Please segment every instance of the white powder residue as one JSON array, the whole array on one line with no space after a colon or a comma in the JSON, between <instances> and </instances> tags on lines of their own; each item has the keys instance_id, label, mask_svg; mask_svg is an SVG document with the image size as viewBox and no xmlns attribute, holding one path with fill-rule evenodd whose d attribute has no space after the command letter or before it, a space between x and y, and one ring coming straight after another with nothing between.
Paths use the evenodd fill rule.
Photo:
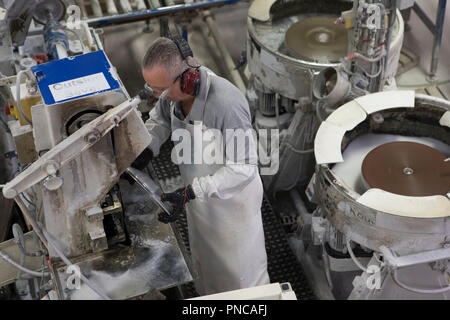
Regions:
<instances>
[{"instance_id":1,"label":"white powder residue","mask_svg":"<svg viewBox=\"0 0 450 320\"><path fill-rule=\"evenodd\" d=\"M153 283L160 281L161 273L155 271L164 261L163 257L166 255L166 251L170 248L170 245L162 241L157 240L148 242L148 244L158 248L160 250L155 250L155 255L153 256L142 265L137 268L130 269L119 275L114 276L106 272L92 271L88 279L93 283L108 296L112 299L118 299L129 298L147 292ZM71 300L97 300L102 298L83 282L80 289L74 291L71 296Z\"/></svg>"},{"instance_id":2,"label":"white powder residue","mask_svg":"<svg viewBox=\"0 0 450 320\"><path fill-rule=\"evenodd\" d=\"M176 177L172 178L161 181L161 187L164 192L172 192L179 188L183 187L184 185L184 183L180 175Z\"/></svg>"}]
</instances>

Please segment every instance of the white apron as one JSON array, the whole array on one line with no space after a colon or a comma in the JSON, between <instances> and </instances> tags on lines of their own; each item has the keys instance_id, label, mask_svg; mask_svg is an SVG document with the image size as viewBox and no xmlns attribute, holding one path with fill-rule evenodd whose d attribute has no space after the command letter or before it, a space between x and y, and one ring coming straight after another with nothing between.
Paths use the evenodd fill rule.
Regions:
<instances>
[{"instance_id":1,"label":"white apron","mask_svg":"<svg viewBox=\"0 0 450 320\"><path fill-rule=\"evenodd\" d=\"M187 212L188 232L193 264L199 278L194 280L197 292L201 295L205 295L261 285L270 283L267 271L267 258L264 239L261 211L263 188L260 176L256 176L239 194L227 200L212 198L208 198L205 202L198 199L191 200L186 206ZM194 178L213 174L224 165L218 164L179 164L182 179L186 185L192 184ZM172 104L171 117L172 132L180 127L189 130L193 136L194 125L188 123L177 118L174 114L174 104ZM203 131L207 130L203 124Z\"/></svg>"}]
</instances>

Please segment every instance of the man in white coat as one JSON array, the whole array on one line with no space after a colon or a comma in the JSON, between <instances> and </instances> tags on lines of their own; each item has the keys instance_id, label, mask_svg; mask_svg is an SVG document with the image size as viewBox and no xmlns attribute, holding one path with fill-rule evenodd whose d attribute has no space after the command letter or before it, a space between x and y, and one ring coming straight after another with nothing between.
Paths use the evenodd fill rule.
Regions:
<instances>
[{"instance_id":1,"label":"man in white coat","mask_svg":"<svg viewBox=\"0 0 450 320\"><path fill-rule=\"evenodd\" d=\"M198 66L187 43L181 39L158 38L148 50L143 60L142 73L147 85L159 99L145 124L152 138L148 149L157 157L161 145L172 135L175 147L172 153L172 160L177 162L186 187L162 195L162 200L172 202L175 214L186 208L190 246L194 268L199 277L194 282L200 296L266 284L270 282L267 270L267 257L265 247L261 211L263 192L262 182L258 171L256 145L252 135L246 135L244 144L235 143L242 137L242 133L252 129L250 111L244 95L230 82L216 75L206 67ZM207 154L204 142L197 140L212 136L211 132L216 140L211 140L215 146L222 146L214 149L213 162L203 157L199 160L197 156ZM160 221L173 222L172 218L161 214ZM185 145L193 146L192 150L186 150ZM184 133L190 133L188 142Z\"/></svg>"}]
</instances>

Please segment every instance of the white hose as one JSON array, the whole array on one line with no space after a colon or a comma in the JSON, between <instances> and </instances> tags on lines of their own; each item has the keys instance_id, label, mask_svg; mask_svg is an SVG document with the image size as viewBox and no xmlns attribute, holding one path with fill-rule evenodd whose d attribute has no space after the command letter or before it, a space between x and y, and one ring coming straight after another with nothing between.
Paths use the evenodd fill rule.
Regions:
<instances>
[{"instance_id":1,"label":"white hose","mask_svg":"<svg viewBox=\"0 0 450 320\"><path fill-rule=\"evenodd\" d=\"M297 154L301 154L301 155L310 153L314 152L314 148L312 148L304 150L300 150L294 147L290 142L286 141L285 140L283 144L287 147L293 152Z\"/></svg>"},{"instance_id":2,"label":"white hose","mask_svg":"<svg viewBox=\"0 0 450 320\"><path fill-rule=\"evenodd\" d=\"M86 53L89 52L84 50L86 49L81 37L78 33L71 29L67 28L64 29L64 30L69 32L76 36L76 38L80 41L80 45L82 46L83 53Z\"/></svg>"},{"instance_id":3,"label":"white hose","mask_svg":"<svg viewBox=\"0 0 450 320\"><path fill-rule=\"evenodd\" d=\"M406 290L417 293L430 294L442 293L450 290L450 285L447 286L442 288L436 289L427 289L417 288L411 287L399 281L397 277L396 271L395 269L392 273L391 271L391 276L394 282L399 286Z\"/></svg>"},{"instance_id":4,"label":"white hose","mask_svg":"<svg viewBox=\"0 0 450 320\"><path fill-rule=\"evenodd\" d=\"M66 265L70 266L72 264L59 249L55 244L51 236L45 229L40 227L23 202L20 197L16 196L14 199L19 206L21 210L28 220L28 222L32 225L33 229L36 233L40 239L47 247L50 245L52 246L58 255L63 261ZM100 290L90 281L82 274L80 273L81 278L88 286L102 298L106 300L112 300Z\"/></svg>"},{"instance_id":5,"label":"white hose","mask_svg":"<svg viewBox=\"0 0 450 320\"><path fill-rule=\"evenodd\" d=\"M0 257L4 259L4 260L8 262L15 267L23 272L24 272L37 277L49 276L51 274L44 272L39 272L33 271L24 267L20 265L16 262L11 259L11 258L1 251L0 252Z\"/></svg>"},{"instance_id":6,"label":"white hose","mask_svg":"<svg viewBox=\"0 0 450 320\"><path fill-rule=\"evenodd\" d=\"M113 0L106 0L106 5L107 11L109 15L114 15L118 14L118 12L115 4Z\"/></svg>"},{"instance_id":7,"label":"white hose","mask_svg":"<svg viewBox=\"0 0 450 320\"><path fill-rule=\"evenodd\" d=\"M350 244L350 239L347 239L346 241L347 249L353 261L359 268L365 272L367 271L367 268L363 266L360 262L356 257L354 254Z\"/></svg>"},{"instance_id":8,"label":"white hose","mask_svg":"<svg viewBox=\"0 0 450 320\"><path fill-rule=\"evenodd\" d=\"M380 53L374 58L369 58L365 56L364 55L357 52L355 52L349 56L353 56L352 58L346 58L350 60L354 57L360 58L365 61L370 62L376 62L380 60L383 57L384 51L383 47L380 51Z\"/></svg>"},{"instance_id":9,"label":"white hose","mask_svg":"<svg viewBox=\"0 0 450 320\"><path fill-rule=\"evenodd\" d=\"M321 123L322 122L324 121L323 117L322 117L320 112L322 111L320 110L324 105L323 106L320 100L316 102L316 106L315 107L316 111L316 115L318 119L319 119Z\"/></svg>"}]
</instances>

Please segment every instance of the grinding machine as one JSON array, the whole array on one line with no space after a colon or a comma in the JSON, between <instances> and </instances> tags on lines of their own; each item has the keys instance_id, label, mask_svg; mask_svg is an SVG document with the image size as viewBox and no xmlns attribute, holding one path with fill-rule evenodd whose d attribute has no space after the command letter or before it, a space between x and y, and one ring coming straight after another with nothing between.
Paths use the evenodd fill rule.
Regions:
<instances>
[{"instance_id":1,"label":"grinding machine","mask_svg":"<svg viewBox=\"0 0 450 320\"><path fill-rule=\"evenodd\" d=\"M323 246L324 254L323 264L331 287L333 282L333 274L347 274L352 285L346 293L350 299L446 299L449 289L449 267L450 167L449 163L450 147L450 104L447 100L416 94L412 91L395 90L375 93L357 98L336 109L320 126L315 141L316 171L307 191L318 207L312 216L312 239L318 245Z\"/></svg>"},{"instance_id":2,"label":"grinding machine","mask_svg":"<svg viewBox=\"0 0 450 320\"><path fill-rule=\"evenodd\" d=\"M60 21L66 14L66 6L60 1L41 0L37 1L6 1L7 15L0 22L2 33L0 72L1 107L7 106L6 114L2 112L1 119L4 130L2 148L9 148L11 156L2 163L2 205L10 210L2 213L2 231L8 232L8 219L14 212L25 219L13 225L14 238L3 242L5 233L0 240L0 287L13 283L20 299L127 299L141 296L154 289L161 290L191 281L192 277L171 226L158 223L156 215L160 208L146 194L149 179L148 172L133 172L138 183L130 184L120 177L150 142L150 137L137 110L138 104L147 102L148 94L144 91L134 98L129 95L116 71L104 51L99 32L82 20L70 28L69 20ZM156 195L162 191L155 183L151 189ZM25 233L22 229L33 230Z\"/></svg>"}]
</instances>

